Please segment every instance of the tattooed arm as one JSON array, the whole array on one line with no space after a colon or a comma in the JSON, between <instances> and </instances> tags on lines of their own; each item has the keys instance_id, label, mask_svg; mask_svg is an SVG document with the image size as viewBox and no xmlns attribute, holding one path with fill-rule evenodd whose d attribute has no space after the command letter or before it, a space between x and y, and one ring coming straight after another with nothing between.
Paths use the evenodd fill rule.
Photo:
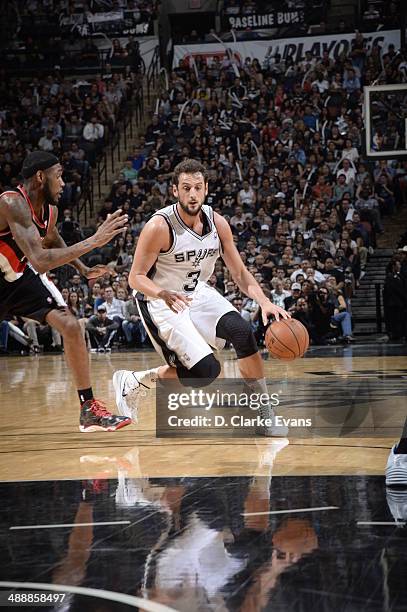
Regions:
<instances>
[{"instance_id":1,"label":"tattooed arm","mask_svg":"<svg viewBox=\"0 0 407 612\"><path fill-rule=\"evenodd\" d=\"M32 221L30 209L24 199L17 194L7 194L1 200L1 215L6 221L18 246L38 273L43 273L72 261L96 248L108 243L114 236L122 232L127 220L127 215L121 215L120 210L107 217L106 221L101 225L93 236L72 246L44 249L39 233Z\"/></svg>"}]
</instances>

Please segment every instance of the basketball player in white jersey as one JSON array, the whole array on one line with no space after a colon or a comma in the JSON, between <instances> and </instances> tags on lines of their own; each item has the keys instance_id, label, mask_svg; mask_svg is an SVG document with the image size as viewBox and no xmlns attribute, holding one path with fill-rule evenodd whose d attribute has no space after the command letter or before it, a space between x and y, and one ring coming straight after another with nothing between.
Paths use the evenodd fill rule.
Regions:
<instances>
[{"instance_id":1,"label":"basketball player in white jersey","mask_svg":"<svg viewBox=\"0 0 407 612\"><path fill-rule=\"evenodd\" d=\"M178 203L157 211L147 223L140 234L129 278L130 285L137 293L137 303L140 316L153 345L169 365L140 372L121 370L114 373L113 381L118 409L122 415L135 417L134 410L139 400L140 392L146 388L154 388L158 379L178 378L182 385L202 387L211 383L219 376L222 367L212 351L224 347L227 340L231 342L237 353L239 370L244 380L249 380L254 392L267 393L263 362L250 326L230 303L206 283L213 273L216 260L221 256L241 291L260 304L265 325L270 316L288 318L288 313L267 299L257 282L244 265L234 244L231 229L225 219L204 203L208 190L206 167L194 160L185 160L176 166L173 177L173 193ZM286 435L286 429L277 427L258 432L267 435ZM262 418L274 416L271 407L259 412Z\"/></svg>"}]
</instances>

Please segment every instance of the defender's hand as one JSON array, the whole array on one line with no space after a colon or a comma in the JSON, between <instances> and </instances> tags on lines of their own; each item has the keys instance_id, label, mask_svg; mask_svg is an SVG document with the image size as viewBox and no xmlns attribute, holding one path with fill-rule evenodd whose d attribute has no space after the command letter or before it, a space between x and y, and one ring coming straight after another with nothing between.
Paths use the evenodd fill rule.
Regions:
<instances>
[{"instance_id":1,"label":"defender's hand","mask_svg":"<svg viewBox=\"0 0 407 612\"><path fill-rule=\"evenodd\" d=\"M120 209L112 214L108 214L107 218L100 226L96 232L93 237L97 247L102 246L108 243L113 237L122 232L126 225L128 221L128 215L123 215L121 209Z\"/></svg>"},{"instance_id":2,"label":"defender's hand","mask_svg":"<svg viewBox=\"0 0 407 612\"><path fill-rule=\"evenodd\" d=\"M87 268L83 270L83 274L88 280L100 278L102 276L106 273L109 273L109 275L112 275L113 271L112 269L105 265L101 264L98 264L90 268L87 267Z\"/></svg>"}]
</instances>

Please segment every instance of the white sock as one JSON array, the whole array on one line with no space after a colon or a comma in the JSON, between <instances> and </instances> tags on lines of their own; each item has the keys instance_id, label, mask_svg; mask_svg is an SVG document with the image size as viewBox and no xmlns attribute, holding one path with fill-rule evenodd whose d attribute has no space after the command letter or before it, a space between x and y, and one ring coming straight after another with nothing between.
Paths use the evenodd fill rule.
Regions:
<instances>
[{"instance_id":1,"label":"white sock","mask_svg":"<svg viewBox=\"0 0 407 612\"><path fill-rule=\"evenodd\" d=\"M159 367L139 372L134 372L135 375L140 384L141 385L150 389L155 389L156 387L158 377L158 373Z\"/></svg>"},{"instance_id":2,"label":"white sock","mask_svg":"<svg viewBox=\"0 0 407 612\"><path fill-rule=\"evenodd\" d=\"M270 395L268 389L265 377L260 379L245 379L246 383L254 393ZM270 404L260 406L259 411L261 418L273 418L275 415L273 406L269 403Z\"/></svg>"}]
</instances>

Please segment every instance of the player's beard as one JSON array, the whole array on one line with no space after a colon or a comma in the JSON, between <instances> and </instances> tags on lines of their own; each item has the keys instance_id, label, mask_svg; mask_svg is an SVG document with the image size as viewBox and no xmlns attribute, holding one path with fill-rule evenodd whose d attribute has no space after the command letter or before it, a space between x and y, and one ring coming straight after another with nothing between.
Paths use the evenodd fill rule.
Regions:
<instances>
[{"instance_id":1,"label":"player's beard","mask_svg":"<svg viewBox=\"0 0 407 612\"><path fill-rule=\"evenodd\" d=\"M200 213L203 203L203 202L199 204L199 207L195 209L190 209L189 205L183 203L180 198L178 201L181 208L185 213L191 216L196 216Z\"/></svg>"},{"instance_id":2,"label":"player's beard","mask_svg":"<svg viewBox=\"0 0 407 612\"><path fill-rule=\"evenodd\" d=\"M50 204L56 206L58 205L58 199L54 196L52 194L50 188L50 182L47 178L43 186L43 192L45 203Z\"/></svg>"}]
</instances>

